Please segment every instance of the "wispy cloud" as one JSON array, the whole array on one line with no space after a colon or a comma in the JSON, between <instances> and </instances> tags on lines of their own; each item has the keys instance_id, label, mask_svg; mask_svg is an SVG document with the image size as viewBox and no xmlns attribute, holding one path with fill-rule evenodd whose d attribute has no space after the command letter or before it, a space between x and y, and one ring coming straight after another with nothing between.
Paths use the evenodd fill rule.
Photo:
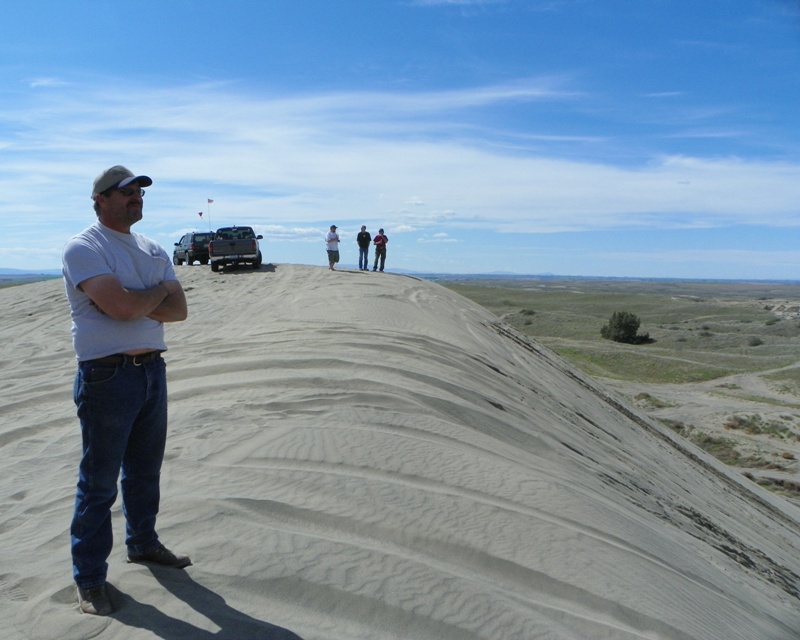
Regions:
<instances>
[{"instance_id":1,"label":"wispy cloud","mask_svg":"<svg viewBox=\"0 0 800 640\"><path fill-rule=\"evenodd\" d=\"M800 225L800 164L725 157L706 158L664 153L620 166L602 158L565 159L562 144L587 144L580 139L540 136L527 129L504 133L499 145L496 122L487 106L543 98L567 104L574 99L572 91L560 92L529 82L444 92L286 95L253 94L234 82L139 91L101 83L103 91L69 83L42 93L34 92L0 112L0 208L11 213L4 231L40 224L53 225L56 210L61 237L88 222L90 181L103 168L120 162L153 176L155 183L147 197L160 213L146 222L151 233L162 234L166 245L183 226L197 224L197 211L206 209L206 198L213 198L212 222L222 224L246 219L277 239L318 242L324 221L333 220L345 227L371 221L398 229L423 230L422 242L452 242L442 228L517 233L536 233L598 229L707 227L754 223L778 226Z\"/></svg>"},{"instance_id":2,"label":"wispy cloud","mask_svg":"<svg viewBox=\"0 0 800 640\"><path fill-rule=\"evenodd\" d=\"M452 238L446 233L438 233L436 234L428 235L424 235L418 238L416 242L424 244L439 243L454 243L461 242L456 238Z\"/></svg>"},{"instance_id":3,"label":"wispy cloud","mask_svg":"<svg viewBox=\"0 0 800 640\"><path fill-rule=\"evenodd\" d=\"M684 92L680 91L664 91L660 92L656 92L644 94L645 97L650 98L660 99L667 98L674 98L679 97L684 95Z\"/></svg>"},{"instance_id":4,"label":"wispy cloud","mask_svg":"<svg viewBox=\"0 0 800 640\"><path fill-rule=\"evenodd\" d=\"M50 77L44 77L40 78L32 79L28 84L29 87L34 88L61 87L67 85L67 82L58 78Z\"/></svg>"}]
</instances>

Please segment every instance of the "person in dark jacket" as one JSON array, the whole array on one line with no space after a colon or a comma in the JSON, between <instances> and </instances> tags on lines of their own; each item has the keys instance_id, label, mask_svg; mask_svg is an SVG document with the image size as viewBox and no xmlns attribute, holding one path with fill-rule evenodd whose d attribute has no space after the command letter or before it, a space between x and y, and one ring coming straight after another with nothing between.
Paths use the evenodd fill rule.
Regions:
<instances>
[{"instance_id":1,"label":"person in dark jacket","mask_svg":"<svg viewBox=\"0 0 800 640\"><path fill-rule=\"evenodd\" d=\"M359 269L366 272L368 269L369 255L369 250L372 240L371 234L366 231L366 226L362 224L361 229L356 238L359 249Z\"/></svg>"}]
</instances>

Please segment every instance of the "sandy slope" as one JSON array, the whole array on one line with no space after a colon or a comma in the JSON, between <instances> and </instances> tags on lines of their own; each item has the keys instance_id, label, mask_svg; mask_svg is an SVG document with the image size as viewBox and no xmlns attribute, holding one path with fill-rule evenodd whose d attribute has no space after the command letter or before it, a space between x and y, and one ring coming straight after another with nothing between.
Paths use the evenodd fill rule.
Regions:
<instances>
[{"instance_id":1,"label":"sandy slope","mask_svg":"<svg viewBox=\"0 0 800 640\"><path fill-rule=\"evenodd\" d=\"M71 582L68 539L79 439L70 393L74 368L66 303L58 280L0 290L4 354L0 369L2 396L0 522L0 622L3 638L137 640L141 638L238 640L254 638L353 639L662 639L790 640L800 627L800 509L762 490L676 438L541 347L517 334L483 309L437 285L408 277L282 265L227 274L196 267L178 269L190 301L190 320L168 327L171 422L159 530L167 545L191 553L196 565L181 573L125 564L121 513L114 513L117 544L109 566L118 612L106 620L78 614Z\"/></svg>"}]
</instances>

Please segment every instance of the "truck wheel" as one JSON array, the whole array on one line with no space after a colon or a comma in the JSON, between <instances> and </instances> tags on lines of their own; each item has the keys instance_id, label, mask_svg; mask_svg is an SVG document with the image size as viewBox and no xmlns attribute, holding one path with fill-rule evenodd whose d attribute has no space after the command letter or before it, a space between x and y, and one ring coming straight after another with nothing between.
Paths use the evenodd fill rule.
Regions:
<instances>
[{"instance_id":1,"label":"truck wheel","mask_svg":"<svg viewBox=\"0 0 800 640\"><path fill-rule=\"evenodd\" d=\"M262 255L260 251L259 252L256 261L254 262L252 266L254 270L259 270L261 266L262 262Z\"/></svg>"},{"instance_id":2,"label":"truck wheel","mask_svg":"<svg viewBox=\"0 0 800 640\"><path fill-rule=\"evenodd\" d=\"M212 272L218 272L219 270L219 264L217 263L211 262L211 268Z\"/></svg>"},{"instance_id":3,"label":"truck wheel","mask_svg":"<svg viewBox=\"0 0 800 640\"><path fill-rule=\"evenodd\" d=\"M178 257L174 255L173 258L173 264L177 266L179 266L181 265L181 261Z\"/></svg>"}]
</instances>

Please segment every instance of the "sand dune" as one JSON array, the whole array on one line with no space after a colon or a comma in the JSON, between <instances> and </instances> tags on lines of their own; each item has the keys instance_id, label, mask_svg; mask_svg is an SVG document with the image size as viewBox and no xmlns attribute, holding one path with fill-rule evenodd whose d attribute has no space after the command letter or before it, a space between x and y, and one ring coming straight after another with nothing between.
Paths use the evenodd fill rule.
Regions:
<instances>
[{"instance_id":1,"label":"sand dune","mask_svg":"<svg viewBox=\"0 0 800 640\"><path fill-rule=\"evenodd\" d=\"M70 394L74 369L67 305L60 280L0 290L4 358L1 362L0 623L3 638L136 640L147 638L179 639L436 640L630 639L787 640L800 637L800 511L689 446L476 305L435 284L404 276L281 265L214 275L207 267L178 268L190 304L190 320L168 327L171 429L165 466L159 532L167 545L190 554L196 564L182 572L125 564L122 514L115 508L115 545L109 576L118 610L110 619L79 614L71 580L68 538L80 438Z\"/></svg>"}]
</instances>

